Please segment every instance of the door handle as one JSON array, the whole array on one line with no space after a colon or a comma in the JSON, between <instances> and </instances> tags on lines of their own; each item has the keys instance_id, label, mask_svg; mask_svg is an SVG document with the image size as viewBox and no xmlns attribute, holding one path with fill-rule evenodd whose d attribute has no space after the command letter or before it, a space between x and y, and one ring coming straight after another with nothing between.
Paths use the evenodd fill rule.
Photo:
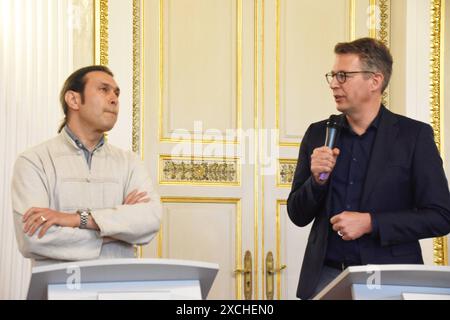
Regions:
<instances>
[{"instance_id":1,"label":"door handle","mask_svg":"<svg viewBox=\"0 0 450 320\"><path fill-rule=\"evenodd\" d=\"M274 274L279 273L288 267L285 265L280 266L280 268L275 268L273 254L270 250L267 254L266 259L266 296L267 300L273 300L274 298Z\"/></svg>"},{"instance_id":2,"label":"door handle","mask_svg":"<svg viewBox=\"0 0 450 320\"><path fill-rule=\"evenodd\" d=\"M244 268L238 268L234 271L235 275L236 273L243 274L244 276L244 296L245 300L251 300L252 298L252 259L251 252L247 250L245 253L244 260Z\"/></svg>"}]
</instances>

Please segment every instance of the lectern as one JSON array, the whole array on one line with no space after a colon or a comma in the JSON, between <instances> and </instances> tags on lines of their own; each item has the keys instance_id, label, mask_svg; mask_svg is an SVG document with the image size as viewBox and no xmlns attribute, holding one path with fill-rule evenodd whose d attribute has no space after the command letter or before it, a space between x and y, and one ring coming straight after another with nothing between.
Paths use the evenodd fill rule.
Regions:
<instances>
[{"instance_id":1,"label":"lectern","mask_svg":"<svg viewBox=\"0 0 450 320\"><path fill-rule=\"evenodd\" d=\"M402 265L366 265L348 267L328 285L314 297L314 300L373 300L384 299L388 300L413 299L418 299L422 300L431 299L450 299L450 267L446 266Z\"/></svg>"},{"instance_id":2,"label":"lectern","mask_svg":"<svg viewBox=\"0 0 450 320\"><path fill-rule=\"evenodd\" d=\"M27 299L37 300L46 299L57 299L61 300L74 299L102 300L133 299L139 300L148 299L158 300L197 299L206 299L219 269L217 264L193 261L165 259L106 259L100 260L80 261L33 267Z\"/></svg>"}]
</instances>

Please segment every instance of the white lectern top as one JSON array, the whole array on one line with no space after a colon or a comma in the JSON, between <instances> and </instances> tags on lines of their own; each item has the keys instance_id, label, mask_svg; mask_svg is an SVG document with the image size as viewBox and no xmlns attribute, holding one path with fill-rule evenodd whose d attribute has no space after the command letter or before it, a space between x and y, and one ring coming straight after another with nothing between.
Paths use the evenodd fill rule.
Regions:
<instances>
[{"instance_id":1,"label":"white lectern top","mask_svg":"<svg viewBox=\"0 0 450 320\"><path fill-rule=\"evenodd\" d=\"M32 276L29 288L27 299L47 299L47 289L49 285L56 284L65 284L74 271L79 272L81 284L96 283L101 283L153 281L170 281L199 280L202 298L205 299L210 290L219 268L218 264L202 262L170 259L108 259L98 260L78 261L56 264L34 267L32 271Z\"/></svg>"},{"instance_id":2,"label":"white lectern top","mask_svg":"<svg viewBox=\"0 0 450 320\"><path fill-rule=\"evenodd\" d=\"M450 266L406 265L400 265L392 264L390 265L375 265L353 266L347 268L320 292L313 298L314 300L329 299L355 299L355 290L362 289L366 290L364 294L360 295L364 299L372 298L377 296L382 299L389 298L389 294L383 296L381 293L391 289L396 288L396 295L400 294L397 292L423 292L422 288L441 288L443 293L450 292Z\"/></svg>"}]
</instances>

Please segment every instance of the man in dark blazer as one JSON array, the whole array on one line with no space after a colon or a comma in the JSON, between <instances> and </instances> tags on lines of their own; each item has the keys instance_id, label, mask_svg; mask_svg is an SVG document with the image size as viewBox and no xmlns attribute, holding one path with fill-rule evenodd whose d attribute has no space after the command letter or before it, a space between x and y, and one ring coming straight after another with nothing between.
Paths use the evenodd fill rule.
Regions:
<instances>
[{"instance_id":1,"label":"man in dark blazer","mask_svg":"<svg viewBox=\"0 0 450 320\"><path fill-rule=\"evenodd\" d=\"M387 47L379 41L367 37L348 43L338 43L335 48L336 57L333 71L326 75L335 99L337 110L341 112L342 127L334 149L324 146L326 131L326 121L314 123L306 130L300 149L297 167L287 205L289 217L297 226L303 227L313 222L303 262L297 293L298 298L308 299L314 296L348 266L372 264L424 264L418 239L447 235L450 231L450 194L441 159L434 141L432 128L427 124L392 113L382 105L382 95L389 82L392 70L392 57Z\"/></svg>"}]
</instances>

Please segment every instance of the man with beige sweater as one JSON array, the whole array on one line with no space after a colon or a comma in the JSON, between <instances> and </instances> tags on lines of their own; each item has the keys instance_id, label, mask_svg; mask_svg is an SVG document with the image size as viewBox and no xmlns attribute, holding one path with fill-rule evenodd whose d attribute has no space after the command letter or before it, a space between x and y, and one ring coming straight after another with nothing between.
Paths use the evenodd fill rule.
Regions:
<instances>
[{"instance_id":1,"label":"man with beige sweater","mask_svg":"<svg viewBox=\"0 0 450 320\"><path fill-rule=\"evenodd\" d=\"M34 259L34 265L68 261L110 258L125 258L134 256L133 244L147 244L159 230L162 209L159 196L152 185L149 175L141 160L131 152L126 152L109 144L104 137L104 133L112 129L116 122L119 109L119 89L110 70L102 66L91 66L77 70L67 79L61 92L60 98L65 117L58 136L26 151L19 156L15 164L12 185L12 204L16 235L20 251L25 257Z\"/></svg>"}]
</instances>

